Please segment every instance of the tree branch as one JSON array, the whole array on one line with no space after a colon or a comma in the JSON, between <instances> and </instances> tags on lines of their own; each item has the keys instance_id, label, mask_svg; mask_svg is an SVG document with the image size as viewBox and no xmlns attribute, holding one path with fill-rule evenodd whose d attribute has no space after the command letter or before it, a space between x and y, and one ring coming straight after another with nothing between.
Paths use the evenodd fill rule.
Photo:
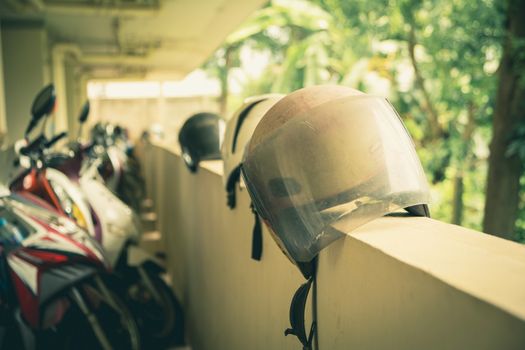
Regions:
<instances>
[{"instance_id":1,"label":"tree branch","mask_svg":"<svg viewBox=\"0 0 525 350\"><path fill-rule=\"evenodd\" d=\"M437 111L431 100L430 96L425 86L425 82L418 65L415 55L415 51L416 41L414 25L410 24L410 27L408 39L408 48L410 60L413 67L416 81L416 85L419 90L421 90L423 96L424 102L421 107L427 113L429 117L430 129L430 133L431 139L435 139L441 137L443 133L443 130L439 122L439 119Z\"/></svg>"}]
</instances>

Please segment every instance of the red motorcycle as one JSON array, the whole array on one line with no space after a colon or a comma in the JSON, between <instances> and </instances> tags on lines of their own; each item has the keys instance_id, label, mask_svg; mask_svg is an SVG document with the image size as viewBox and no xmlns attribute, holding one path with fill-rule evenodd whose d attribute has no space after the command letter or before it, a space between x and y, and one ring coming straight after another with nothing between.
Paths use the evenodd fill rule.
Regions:
<instances>
[{"instance_id":1,"label":"red motorcycle","mask_svg":"<svg viewBox=\"0 0 525 350\"><path fill-rule=\"evenodd\" d=\"M28 136L23 142L23 146L18 147L19 160L24 169L9 183L11 191L21 196L37 197L55 210L74 220L103 245L114 269L114 288L128 305L140 327L147 336L143 337L144 344L150 347L183 342L183 324L182 311L178 302L169 287L159 275L164 272L162 265L137 247L136 242L139 232L132 218L130 210L110 193L111 198L105 193L110 191L97 181L84 179L83 188L80 179L83 165L89 164L88 153L91 146L84 147L77 143L72 146L66 154L50 153L51 146L63 137L65 133L60 134L48 140L43 133L29 141ZM32 107L33 118L26 134L39 123L33 120L42 119L51 112L50 103L41 103L54 98L52 86L41 91ZM79 122L85 121L89 108L84 108ZM117 209L117 205L125 207L124 214ZM97 171L97 167L92 165L91 170ZM47 99L40 95L48 95Z\"/></svg>"},{"instance_id":2,"label":"red motorcycle","mask_svg":"<svg viewBox=\"0 0 525 350\"><path fill-rule=\"evenodd\" d=\"M101 246L67 217L53 209L49 204L27 191L22 191L19 195L9 194L5 188L0 194L0 310L0 348L43 349L53 348L76 349L140 349L140 339L135 321L128 310L112 290L113 279ZM51 95L41 101L54 101ZM51 109L52 105L48 104L40 109ZM31 185L27 179L26 186L32 185L37 186L38 180ZM33 122L29 131L38 123Z\"/></svg>"},{"instance_id":3,"label":"red motorcycle","mask_svg":"<svg viewBox=\"0 0 525 350\"><path fill-rule=\"evenodd\" d=\"M38 199L31 199L11 195L0 199L0 272L2 284L1 305L13 316L21 337L24 349L50 348L52 346L69 349L140 349L140 341L136 324L127 309L114 293L107 287L106 280L110 278L103 251L97 242L67 218L55 212L42 208ZM6 343L12 345L12 339Z\"/></svg>"}]
</instances>

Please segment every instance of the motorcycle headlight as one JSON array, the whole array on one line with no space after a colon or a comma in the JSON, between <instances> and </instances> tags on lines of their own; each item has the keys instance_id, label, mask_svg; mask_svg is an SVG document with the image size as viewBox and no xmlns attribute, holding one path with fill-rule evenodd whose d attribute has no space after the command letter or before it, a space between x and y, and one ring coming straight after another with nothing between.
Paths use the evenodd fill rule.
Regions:
<instances>
[{"instance_id":1,"label":"motorcycle headlight","mask_svg":"<svg viewBox=\"0 0 525 350\"><path fill-rule=\"evenodd\" d=\"M80 227L87 230L88 224L87 226L87 221L80 209L76 204L72 203L71 208L72 208L71 212L71 216L76 222Z\"/></svg>"},{"instance_id":2,"label":"motorcycle headlight","mask_svg":"<svg viewBox=\"0 0 525 350\"><path fill-rule=\"evenodd\" d=\"M87 221L85 217L78 206L67 193L64 188L55 182L50 181L53 189L58 198L62 208L68 217L74 220L77 224L79 226L84 229L88 229Z\"/></svg>"}]
</instances>

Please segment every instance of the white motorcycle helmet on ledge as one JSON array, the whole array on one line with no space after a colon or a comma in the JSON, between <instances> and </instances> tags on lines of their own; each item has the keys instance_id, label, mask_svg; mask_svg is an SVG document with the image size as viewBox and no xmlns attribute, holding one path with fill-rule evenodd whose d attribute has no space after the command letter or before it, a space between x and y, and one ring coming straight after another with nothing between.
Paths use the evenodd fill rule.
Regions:
<instances>
[{"instance_id":1,"label":"white motorcycle helmet on ledge","mask_svg":"<svg viewBox=\"0 0 525 350\"><path fill-rule=\"evenodd\" d=\"M309 289L315 279L316 257L321 250L336 240L349 234L358 227L370 221L400 209L405 209L413 215L428 216L429 191L426 179L412 141L400 118L390 103L384 98L368 95L350 88L338 86L313 86L296 91L283 98L266 113L259 123L244 154L242 175L255 208L267 226L275 241L292 262L296 264L308 281L298 289L292 301L290 312L291 328L285 333L296 335L306 349L310 349L315 330L315 319L308 336L304 326L304 308Z\"/></svg>"},{"instance_id":2,"label":"white motorcycle helmet on ledge","mask_svg":"<svg viewBox=\"0 0 525 350\"><path fill-rule=\"evenodd\" d=\"M244 151L257 125L265 113L285 95L280 94L268 94L251 97L246 99L240 108L237 109L231 118L227 121L224 139L221 149L221 153L223 161L223 183L228 195L228 205L231 209L235 208L235 187L238 182L241 188L245 187L243 181L240 181L240 165L242 161Z\"/></svg>"},{"instance_id":3,"label":"white motorcycle helmet on ledge","mask_svg":"<svg viewBox=\"0 0 525 350\"><path fill-rule=\"evenodd\" d=\"M240 178L241 163L244 151L257 125L265 113L285 95L278 94L268 94L253 97L246 99L243 104L234 114L227 124L226 128L224 141L222 145L221 151L223 162L223 182L227 195L227 204L230 209L234 209L236 205L236 187L238 182L241 188L246 186ZM258 216L252 205L251 208L254 215L254 226L252 232L252 237L251 258L257 261L261 260L262 252L262 227Z\"/></svg>"}]
</instances>

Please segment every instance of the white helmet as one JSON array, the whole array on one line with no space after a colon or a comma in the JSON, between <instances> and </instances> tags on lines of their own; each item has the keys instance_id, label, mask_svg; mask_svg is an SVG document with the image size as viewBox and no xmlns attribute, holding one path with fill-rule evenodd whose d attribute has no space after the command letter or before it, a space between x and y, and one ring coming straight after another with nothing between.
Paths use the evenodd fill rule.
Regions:
<instances>
[{"instance_id":1,"label":"white helmet","mask_svg":"<svg viewBox=\"0 0 525 350\"><path fill-rule=\"evenodd\" d=\"M262 117L271 107L285 96L281 94L267 94L258 96L247 98L239 109L238 108L227 124L221 151L223 162L223 183L228 193L228 204L231 208L235 208L235 184L239 182L240 174L239 166L241 163L244 150L250 139L254 130ZM244 183L240 180L240 186L245 187Z\"/></svg>"},{"instance_id":2,"label":"white helmet","mask_svg":"<svg viewBox=\"0 0 525 350\"><path fill-rule=\"evenodd\" d=\"M268 226L275 240L288 257L301 268L311 262L324 247L367 222L391 212L404 208L415 215L428 215L429 190L423 170L410 137L397 113L386 99L368 95L350 88L335 86L315 86L296 91L282 99L267 112L258 125L244 154L242 174L253 203L258 213Z\"/></svg>"}]
</instances>

